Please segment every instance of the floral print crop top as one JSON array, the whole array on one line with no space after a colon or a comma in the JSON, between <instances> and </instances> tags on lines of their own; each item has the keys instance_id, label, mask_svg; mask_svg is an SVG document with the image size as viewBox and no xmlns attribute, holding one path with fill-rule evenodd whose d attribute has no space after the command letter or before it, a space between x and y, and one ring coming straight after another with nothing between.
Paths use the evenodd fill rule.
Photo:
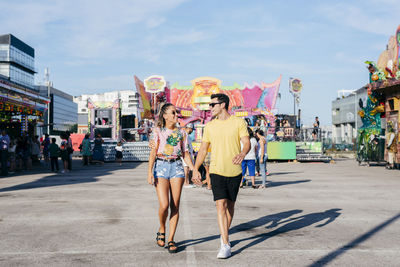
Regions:
<instances>
[{"instance_id":1,"label":"floral print crop top","mask_svg":"<svg viewBox=\"0 0 400 267\"><path fill-rule=\"evenodd\" d=\"M184 153L189 151L188 141L188 137L186 132L182 129L177 128L173 130L165 128L160 129L158 126L153 129L153 135L152 139L158 144L157 157L168 158L168 159L172 158L176 158L183 157Z\"/></svg>"}]
</instances>

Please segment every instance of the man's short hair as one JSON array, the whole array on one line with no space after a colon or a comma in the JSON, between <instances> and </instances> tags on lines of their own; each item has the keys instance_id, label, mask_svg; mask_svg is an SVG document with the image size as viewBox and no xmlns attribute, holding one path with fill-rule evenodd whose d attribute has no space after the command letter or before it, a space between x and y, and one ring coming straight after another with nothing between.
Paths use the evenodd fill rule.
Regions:
<instances>
[{"instance_id":1,"label":"man's short hair","mask_svg":"<svg viewBox=\"0 0 400 267\"><path fill-rule=\"evenodd\" d=\"M218 94L213 94L211 95L211 99L216 98L218 99L218 102L223 103L225 103L225 109L228 110L229 108L229 97L225 94L220 93Z\"/></svg>"}]
</instances>

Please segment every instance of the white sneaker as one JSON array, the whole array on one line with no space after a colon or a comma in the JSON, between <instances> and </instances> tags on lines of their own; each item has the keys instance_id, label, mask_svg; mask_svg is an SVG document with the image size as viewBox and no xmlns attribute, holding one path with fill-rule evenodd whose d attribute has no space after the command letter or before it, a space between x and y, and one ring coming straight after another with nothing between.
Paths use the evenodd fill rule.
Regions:
<instances>
[{"instance_id":1,"label":"white sneaker","mask_svg":"<svg viewBox=\"0 0 400 267\"><path fill-rule=\"evenodd\" d=\"M224 245L223 240L221 235L220 237L220 241L221 247ZM228 244L231 248L231 244L228 237Z\"/></svg>"},{"instance_id":2,"label":"white sneaker","mask_svg":"<svg viewBox=\"0 0 400 267\"><path fill-rule=\"evenodd\" d=\"M230 257L231 255L231 247L229 245L225 244L224 243L221 247L217 256L217 258L221 259L225 259Z\"/></svg>"}]
</instances>

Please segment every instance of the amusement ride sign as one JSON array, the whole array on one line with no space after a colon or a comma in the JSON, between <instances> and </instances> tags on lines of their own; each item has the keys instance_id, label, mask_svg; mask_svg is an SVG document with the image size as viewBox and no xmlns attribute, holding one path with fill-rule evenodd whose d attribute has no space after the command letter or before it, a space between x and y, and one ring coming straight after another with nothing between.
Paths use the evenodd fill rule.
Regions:
<instances>
[{"instance_id":1,"label":"amusement ride sign","mask_svg":"<svg viewBox=\"0 0 400 267\"><path fill-rule=\"evenodd\" d=\"M149 93L156 93L163 92L165 88L166 84L166 82L163 76L155 75L153 75L144 80L144 83L145 91Z\"/></svg>"},{"instance_id":2,"label":"amusement ride sign","mask_svg":"<svg viewBox=\"0 0 400 267\"><path fill-rule=\"evenodd\" d=\"M294 94L300 94L301 91L303 86L301 80L296 78L290 78L289 84L290 90L291 93Z\"/></svg>"}]
</instances>

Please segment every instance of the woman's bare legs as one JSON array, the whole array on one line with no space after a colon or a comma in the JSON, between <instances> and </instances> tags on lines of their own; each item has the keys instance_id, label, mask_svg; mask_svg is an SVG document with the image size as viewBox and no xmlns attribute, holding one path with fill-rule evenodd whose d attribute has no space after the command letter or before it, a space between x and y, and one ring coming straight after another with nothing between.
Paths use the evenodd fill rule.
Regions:
<instances>
[{"instance_id":1,"label":"woman's bare legs","mask_svg":"<svg viewBox=\"0 0 400 267\"><path fill-rule=\"evenodd\" d=\"M170 184L169 180L162 178L157 178L156 186L156 190L159 202L159 208L158 212L160 225L159 232L165 234L165 230L166 220L168 216L169 198ZM166 244L165 243L161 241L157 241L160 246L164 246Z\"/></svg>"},{"instance_id":2,"label":"woman's bare legs","mask_svg":"<svg viewBox=\"0 0 400 267\"><path fill-rule=\"evenodd\" d=\"M171 199L170 206L171 214L170 212L169 230L169 234L168 241L173 241L179 218L179 207L182 189L183 184L185 179L181 178L171 178L170 181L170 193ZM173 249L171 250L175 250L177 248Z\"/></svg>"},{"instance_id":3,"label":"woman's bare legs","mask_svg":"<svg viewBox=\"0 0 400 267\"><path fill-rule=\"evenodd\" d=\"M250 176L253 188L255 185L255 176Z\"/></svg>"}]
</instances>

